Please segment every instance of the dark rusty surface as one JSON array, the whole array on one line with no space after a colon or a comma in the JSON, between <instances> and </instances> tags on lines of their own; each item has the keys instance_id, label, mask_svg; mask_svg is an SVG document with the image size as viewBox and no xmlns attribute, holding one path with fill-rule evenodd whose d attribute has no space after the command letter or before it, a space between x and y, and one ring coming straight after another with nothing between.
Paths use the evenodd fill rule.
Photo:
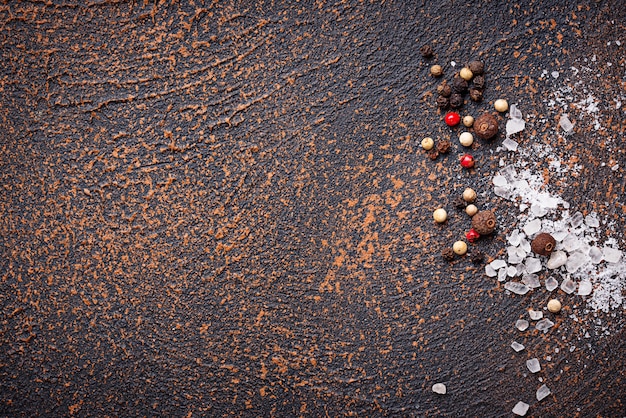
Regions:
<instances>
[{"instance_id":1,"label":"dark rusty surface","mask_svg":"<svg viewBox=\"0 0 626 418\"><path fill-rule=\"evenodd\" d=\"M579 176L556 186L573 205L616 221L618 227L605 231L624 245L625 188L622 168L614 174L600 162L626 164L622 149L607 146L602 137L624 138L624 113L613 105L624 92L624 49L606 41L623 38L626 9L621 1L586 2L579 6L549 1L499 5L494 2L405 3L316 2L277 4L259 2L135 3L4 2L0 9L1 224L0 295L0 415L5 416L507 416L520 398L532 404L528 416L624 416L625 368L624 310L584 315L578 299L564 297L565 314L554 317L557 327L548 334L524 333L525 352L515 354L508 345L520 334L512 325L528 307L545 305L545 293L511 296L465 257L446 264L440 250L463 235L468 220L454 215L443 227L432 223L432 209L443 204L453 214L452 199L468 185L483 193L483 207L497 210L500 223L496 236L474 245L492 258L502 251L505 233L515 221L515 210L494 200L488 181L498 167L497 142L475 144L476 170L465 172L458 166L459 145L433 163L418 145L422 136L454 137L435 105L436 80L427 75L431 64L440 62L450 76L449 62L483 58L487 70L484 103L466 103L464 111L477 114L501 96L533 108L540 120L520 140L548 142L582 168ZM558 118L545 107L551 85L537 81L543 70L567 69L580 58L593 55L613 66L598 65L599 76L589 80L589 89L611 107L603 108L607 129L592 136L582 127L568 143L553 134ZM551 354L540 375L554 393L541 402L533 401L538 379L525 375L524 360ZM599 320L607 334L581 338ZM433 383L446 382L448 394L440 397L430 390ZM427 61L419 51L422 45L431 44L436 55Z\"/></svg>"}]
</instances>

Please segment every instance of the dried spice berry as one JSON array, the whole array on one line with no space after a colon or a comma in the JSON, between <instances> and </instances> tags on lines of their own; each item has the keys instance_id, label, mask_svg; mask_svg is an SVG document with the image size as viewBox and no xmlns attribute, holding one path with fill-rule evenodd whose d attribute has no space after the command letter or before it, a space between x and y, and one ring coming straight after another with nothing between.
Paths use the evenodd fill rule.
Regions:
<instances>
[{"instance_id":1,"label":"dried spice berry","mask_svg":"<svg viewBox=\"0 0 626 418\"><path fill-rule=\"evenodd\" d=\"M547 309L552 313L557 313L561 310L562 306L561 302L559 300L555 299L550 299L547 305Z\"/></svg>"},{"instance_id":2,"label":"dried spice berry","mask_svg":"<svg viewBox=\"0 0 626 418\"><path fill-rule=\"evenodd\" d=\"M487 235L492 233L495 229L497 225L497 221L494 213L488 209L484 211L480 211L472 217L472 227L478 234L483 235Z\"/></svg>"},{"instance_id":3,"label":"dried spice berry","mask_svg":"<svg viewBox=\"0 0 626 418\"><path fill-rule=\"evenodd\" d=\"M466 239L471 243L475 242L476 240L480 238L480 234L474 229L472 228L464 235L466 235Z\"/></svg>"},{"instance_id":4,"label":"dried spice berry","mask_svg":"<svg viewBox=\"0 0 626 418\"><path fill-rule=\"evenodd\" d=\"M531 244L531 248L533 252L537 254L546 256L551 254L554 249L556 245L556 241L554 237L547 233L540 233L532 240Z\"/></svg>"},{"instance_id":5,"label":"dried spice berry","mask_svg":"<svg viewBox=\"0 0 626 418\"><path fill-rule=\"evenodd\" d=\"M433 161L437 159L439 155L439 152L435 149L432 150L428 152L428 157Z\"/></svg>"},{"instance_id":6,"label":"dried spice berry","mask_svg":"<svg viewBox=\"0 0 626 418\"><path fill-rule=\"evenodd\" d=\"M472 263L474 264L478 264L484 261L484 255L483 253L479 251L475 251L470 254L470 258Z\"/></svg>"},{"instance_id":7,"label":"dried spice berry","mask_svg":"<svg viewBox=\"0 0 626 418\"><path fill-rule=\"evenodd\" d=\"M435 77L438 77L442 75L443 73L443 68L439 65L433 65L430 70L431 75Z\"/></svg>"},{"instance_id":8,"label":"dried spice berry","mask_svg":"<svg viewBox=\"0 0 626 418\"><path fill-rule=\"evenodd\" d=\"M449 140L443 140L438 142L436 147L438 152L442 154L445 154L449 152L451 147L451 144Z\"/></svg>"},{"instance_id":9,"label":"dried spice berry","mask_svg":"<svg viewBox=\"0 0 626 418\"><path fill-rule=\"evenodd\" d=\"M475 60L470 62L467 66L470 70L475 76L483 74L484 70L484 63L480 61Z\"/></svg>"},{"instance_id":10,"label":"dried spice berry","mask_svg":"<svg viewBox=\"0 0 626 418\"><path fill-rule=\"evenodd\" d=\"M450 101L448 97L440 96L438 97L437 97L436 101L438 108L444 110L448 108L450 104Z\"/></svg>"},{"instance_id":11,"label":"dried spice berry","mask_svg":"<svg viewBox=\"0 0 626 418\"><path fill-rule=\"evenodd\" d=\"M473 87L477 89L484 89L485 87L485 80L483 76L475 76L472 81L473 81Z\"/></svg>"},{"instance_id":12,"label":"dried spice berry","mask_svg":"<svg viewBox=\"0 0 626 418\"><path fill-rule=\"evenodd\" d=\"M433 55L433 51L431 46L429 45L423 45L420 49L420 51L421 55L425 58L431 58Z\"/></svg>"},{"instance_id":13,"label":"dried spice berry","mask_svg":"<svg viewBox=\"0 0 626 418\"><path fill-rule=\"evenodd\" d=\"M455 256L453 249L448 247L449 248L444 248L441 253L442 256L445 260L450 261L454 260Z\"/></svg>"},{"instance_id":14,"label":"dried spice berry","mask_svg":"<svg viewBox=\"0 0 626 418\"><path fill-rule=\"evenodd\" d=\"M474 130L476 134L481 138L487 140L493 138L498 132L498 123L495 117L491 114L485 113L476 119L474 123Z\"/></svg>"},{"instance_id":15,"label":"dried spice berry","mask_svg":"<svg viewBox=\"0 0 626 418\"><path fill-rule=\"evenodd\" d=\"M465 210L467 205L467 202L460 196L459 196L454 199L453 204L457 209L461 210Z\"/></svg>"},{"instance_id":16,"label":"dried spice berry","mask_svg":"<svg viewBox=\"0 0 626 418\"><path fill-rule=\"evenodd\" d=\"M468 169L474 167L475 163L474 157L469 154L465 154L460 158L460 162L461 166Z\"/></svg>"},{"instance_id":17,"label":"dried spice berry","mask_svg":"<svg viewBox=\"0 0 626 418\"><path fill-rule=\"evenodd\" d=\"M444 116L444 120L447 125L453 127L459 124L461 119L459 114L455 112L449 112Z\"/></svg>"},{"instance_id":18,"label":"dried spice berry","mask_svg":"<svg viewBox=\"0 0 626 418\"><path fill-rule=\"evenodd\" d=\"M473 88L471 89L470 90L470 99L473 101L477 102L481 102L483 99L483 94L482 90L481 90Z\"/></svg>"},{"instance_id":19,"label":"dried spice berry","mask_svg":"<svg viewBox=\"0 0 626 418\"><path fill-rule=\"evenodd\" d=\"M460 77L455 77L453 80L451 88L453 93L457 93L462 94L468 91L468 86L469 86L467 81Z\"/></svg>"},{"instance_id":20,"label":"dried spice berry","mask_svg":"<svg viewBox=\"0 0 626 418\"><path fill-rule=\"evenodd\" d=\"M453 248L454 253L458 255L465 255L467 252L467 244L463 241L456 241L453 245L452 250Z\"/></svg>"},{"instance_id":21,"label":"dried spice berry","mask_svg":"<svg viewBox=\"0 0 626 418\"><path fill-rule=\"evenodd\" d=\"M452 90L450 86L444 81L442 84L437 87L437 93L444 97L448 97L452 94Z\"/></svg>"},{"instance_id":22,"label":"dried spice berry","mask_svg":"<svg viewBox=\"0 0 626 418\"><path fill-rule=\"evenodd\" d=\"M461 94L453 93L450 97L450 106L453 108L458 108L462 106L464 102Z\"/></svg>"}]
</instances>

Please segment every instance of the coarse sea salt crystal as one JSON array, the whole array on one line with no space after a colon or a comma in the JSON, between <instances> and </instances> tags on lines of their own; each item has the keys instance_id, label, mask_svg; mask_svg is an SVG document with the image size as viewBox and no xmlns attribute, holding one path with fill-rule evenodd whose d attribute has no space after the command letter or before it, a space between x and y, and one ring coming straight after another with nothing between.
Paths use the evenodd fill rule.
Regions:
<instances>
[{"instance_id":1,"label":"coarse sea salt crystal","mask_svg":"<svg viewBox=\"0 0 626 418\"><path fill-rule=\"evenodd\" d=\"M606 262L611 263L617 263L619 262L622 255L622 253L620 250L606 246L605 246L602 251L603 251L603 257Z\"/></svg>"},{"instance_id":2,"label":"coarse sea salt crystal","mask_svg":"<svg viewBox=\"0 0 626 418\"><path fill-rule=\"evenodd\" d=\"M551 254L550 258L547 263L547 268L551 269L555 269L560 267L564 265L567 261L568 259L567 254L563 251L558 250L560 251L555 251Z\"/></svg>"},{"instance_id":3,"label":"coarse sea salt crystal","mask_svg":"<svg viewBox=\"0 0 626 418\"><path fill-rule=\"evenodd\" d=\"M566 293L569 294L573 293L576 289L576 283L572 280L569 278L565 278L561 284L560 288Z\"/></svg>"},{"instance_id":4,"label":"coarse sea salt crystal","mask_svg":"<svg viewBox=\"0 0 626 418\"><path fill-rule=\"evenodd\" d=\"M529 327L529 323L527 320L523 319L518 319L515 325L517 329L521 331L525 331Z\"/></svg>"},{"instance_id":5,"label":"coarse sea salt crystal","mask_svg":"<svg viewBox=\"0 0 626 418\"><path fill-rule=\"evenodd\" d=\"M515 247L519 246L520 242L523 237L519 232L518 230L514 230L507 239L508 243Z\"/></svg>"},{"instance_id":6,"label":"coarse sea salt crystal","mask_svg":"<svg viewBox=\"0 0 626 418\"><path fill-rule=\"evenodd\" d=\"M562 115L559 120L559 125L563 130L566 133L571 133L573 130L574 126L572 122L569 119L567 115Z\"/></svg>"},{"instance_id":7,"label":"coarse sea salt crystal","mask_svg":"<svg viewBox=\"0 0 626 418\"><path fill-rule=\"evenodd\" d=\"M577 237L577 236L571 233L564 238L562 242L563 244L563 249L568 252L571 252L577 249L580 245L580 241Z\"/></svg>"},{"instance_id":8,"label":"coarse sea salt crystal","mask_svg":"<svg viewBox=\"0 0 626 418\"><path fill-rule=\"evenodd\" d=\"M580 212L576 212L570 219L570 224L575 228L579 227L583 223L584 219L584 217L582 213Z\"/></svg>"},{"instance_id":9,"label":"coarse sea salt crystal","mask_svg":"<svg viewBox=\"0 0 626 418\"><path fill-rule=\"evenodd\" d=\"M526 252L522 249L518 247L508 246L510 247L507 247L508 258L507 260L509 264L518 264L524 260L526 256Z\"/></svg>"},{"instance_id":10,"label":"coarse sea salt crystal","mask_svg":"<svg viewBox=\"0 0 626 418\"><path fill-rule=\"evenodd\" d=\"M489 277L496 277L498 273L497 272L497 271L493 269L493 267L489 264L488 263L485 267L485 274Z\"/></svg>"},{"instance_id":11,"label":"coarse sea salt crystal","mask_svg":"<svg viewBox=\"0 0 626 418\"><path fill-rule=\"evenodd\" d=\"M535 219L525 224L524 228L523 226L523 230L528 237L529 237L538 232L541 230L541 220L539 219Z\"/></svg>"},{"instance_id":12,"label":"coarse sea salt crystal","mask_svg":"<svg viewBox=\"0 0 626 418\"><path fill-rule=\"evenodd\" d=\"M528 360L527 359L526 363L528 370L532 373L536 373L541 370L540 364L537 358L533 358Z\"/></svg>"},{"instance_id":13,"label":"coarse sea salt crystal","mask_svg":"<svg viewBox=\"0 0 626 418\"><path fill-rule=\"evenodd\" d=\"M538 320L543 318L543 312L541 311L530 310L528 311L530 319L533 320Z\"/></svg>"},{"instance_id":14,"label":"coarse sea salt crystal","mask_svg":"<svg viewBox=\"0 0 626 418\"><path fill-rule=\"evenodd\" d=\"M545 282L546 290L551 291L555 290L558 286L559 285L558 281L554 278L552 277L548 277Z\"/></svg>"},{"instance_id":15,"label":"coarse sea salt crystal","mask_svg":"<svg viewBox=\"0 0 626 418\"><path fill-rule=\"evenodd\" d=\"M504 288L507 290L511 291L511 292L519 295L523 295L527 293L529 289L525 284L517 282L508 282L504 284Z\"/></svg>"},{"instance_id":16,"label":"coarse sea salt crystal","mask_svg":"<svg viewBox=\"0 0 626 418\"><path fill-rule=\"evenodd\" d=\"M507 266L507 264L504 260L500 259L495 259L490 264L491 266L494 270L498 270L502 268Z\"/></svg>"},{"instance_id":17,"label":"coarse sea salt crystal","mask_svg":"<svg viewBox=\"0 0 626 418\"><path fill-rule=\"evenodd\" d=\"M546 332L555 324L552 321L547 318L542 319L536 323L535 328L536 330Z\"/></svg>"},{"instance_id":18,"label":"coarse sea salt crystal","mask_svg":"<svg viewBox=\"0 0 626 418\"><path fill-rule=\"evenodd\" d=\"M599 220L598 219L596 213L591 213L585 217L585 222L588 227L592 228L596 228L600 226Z\"/></svg>"},{"instance_id":19,"label":"coarse sea salt crystal","mask_svg":"<svg viewBox=\"0 0 626 418\"><path fill-rule=\"evenodd\" d=\"M594 264L598 264L602 261L604 256L602 252L598 247L594 246L590 248L589 253L590 261Z\"/></svg>"},{"instance_id":20,"label":"coarse sea salt crystal","mask_svg":"<svg viewBox=\"0 0 626 418\"><path fill-rule=\"evenodd\" d=\"M435 383L432 387L432 391L435 393L443 395L446 394L447 390L446 386L444 384L440 383Z\"/></svg>"},{"instance_id":21,"label":"coarse sea salt crystal","mask_svg":"<svg viewBox=\"0 0 626 418\"><path fill-rule=\"evenodd\" d=\"M512 413L519 416L525 416L529 409L529 404L526 403L522 401L518 401L512 410Z\"/></svg>"},{"instance_id":22,"label":"coarse sea salt crystal","mask_svg":"<svg viewBox=\"0 0 626 418\"><path fill-rule=\"evenodd\" d=\"M583 280L579 282L578 289L578 295L583 296L587 296L591 294L592 290L592 283L587 280Z\"/></svg>"},{"instance_id":23,"label":"coarse sea salt crystal","mask_svg":"<svg viewBox=\"0 0 626 418\"><path fill-rule=\"evenodd\" d=\"M536 273L542 270L542 267L541 260L537 258L530 257L526 259L525 263L526 269L528 273Z\"/></svg>"},{"instance_id":24,"label":"coarse sea salt crystal","mask_svg":"<svg viewBox=\"0 0 626 418\"><path fill-rule=\"evenodd\" d=\"M525 347L525 346L515 341L513 341L511 345L512 348L517 352L518 352L522 351Z\"/></svg>"},{"instance_id":25,"label":"coarse sea salt crystal","mask_svg":"<svg viewBox=\"0 0 626 418\"><path fill-rule=\"evenodd\" d=\"M492 182L494 185L495 186L504 187L508 185L508 181L507 180L504 176L500 175L497 175L493 177Z\"/></svg>"},{"instance_id":26,"label":"coarse sea salt crystal","mask_svg":"<svg viewBox=\"0 0 626 418\"><path fill-rule=\"evenodd\" d=\"M516 276L518 272L517 267L513 266L509 266L507 269L507 276L511 277L515 277Z\"/></svg>"},{"instance_id":27,"label":"coarse sea salt crystal","mask_svg":"<svg viewBox=\"0 0 626 418\"><path fill-rule=\"evenodd\" d=\"M536 390L536 399L539 401L543 400L545 398L551 394L551 392L549 388L544 384Z\"/></svg>"},{"instance_id":28,"label":"coarse sea salt crystal","mask_svg":"<svg viewBox=\"0 0 626 418\"><path fill-rule=\"evenodd\" d=\"M519 143L509 138L505 138L505 140L503 140L502 144L506 150L514 152L516 152L518 148Z\"/></svg>"},{"instance_id":29,"label":"coarse sea salt crystal","mask_svg":"<svg viewBox=\"0 0 626 418\"><path fill-rule=\"evenodd\" d=\"M498 281L502 282L506 281L507 275L507 268L503 267L498 270Z\"/></svg>"},{"instance_id":30,"label":"coarse sea salt crystal","mask_svg":"<svg viewBox=\"0 0 626 418\"><path fill-rule=\"evenodd\" d=\"M566 268L569 273L574 273L584 265L589 263L590 259L587 255L580 251L576 251L571 253L568 258L566 262Z\"/></svg>"},{"instance_id":31,"label":"coarse sea salt crystal","mask_svg":"<svg viewBox=\"0 0 626 418\"><path fill-rule=\"evenodd\" d=\"M526 284L530 289L536 288L540 287L540 282L538 276L535 274L524 274L522 278L522 283Z\"/></svg>"}]
</instances>

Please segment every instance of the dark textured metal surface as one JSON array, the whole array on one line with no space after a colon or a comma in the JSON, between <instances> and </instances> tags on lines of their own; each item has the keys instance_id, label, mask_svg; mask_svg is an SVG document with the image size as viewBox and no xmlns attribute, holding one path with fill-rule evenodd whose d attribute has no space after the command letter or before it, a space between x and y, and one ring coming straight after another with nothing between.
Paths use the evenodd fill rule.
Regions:
<instances>
[{"instance_id":1,"label":"dark textured metal surface","mask_svg":"<svg viewBox=\"0 0 626 418\"><path fill-rule=\"evenodd\" d=\"M559 188L573 204L615 220L619 228L612 232L622 245L626 204L623 176L606 176L605 160L626 165L624 154L585 139L584 131L566 144L551 137L556 122L545 107L549 91L537 79L544 69L569 68L576 59L593 54L614 64L602 67L590 86L596 96L608 102L624 92L624 50L606 42L623 36L626 11L623 1L586 2L578 6L551 1L498 4L494 2L249 2L101 2L5 2L0 7L0 176L0 239L3 247L0 262L0 415L5 416L507 416L519 398L534 400L537 378L525 376L524 359L549 353L555 358L540 372L554 394L531 405L529 416L624 416L625 356L624 312L588 314L574 322L568 302L550 334L526 333L526 351L516 355L508 345L519 334L512 326L526 308L545 303L543 293L512 297L466 258L447 264L438 254L466 229L466 221L455 216L444 226L433 225L431 212L468 185L487 194L483 205L497 210L501 226L497 235L477 246L492 258L504 247L503 236L516 217L512 207L495 205L488 181L498 167L497 142L476 144L477 170L466 172L457 165L458 146L447 156L431 162L418 146L422 136L455 136L436 109L430 64L483 58L488 70L484 104L466 104L467 112L484 112L497 97L516 99L549 120L533 127L535 138L566 150L583 166L581 175ZM604 135L624 137L624 112L613 109ZM609 332L579 340L600 319ZM437 381L448 385L448 395L438 396L429 389ZM436 57L425 61L418 48L431 43Z\"/></svg>"}]
</instances>

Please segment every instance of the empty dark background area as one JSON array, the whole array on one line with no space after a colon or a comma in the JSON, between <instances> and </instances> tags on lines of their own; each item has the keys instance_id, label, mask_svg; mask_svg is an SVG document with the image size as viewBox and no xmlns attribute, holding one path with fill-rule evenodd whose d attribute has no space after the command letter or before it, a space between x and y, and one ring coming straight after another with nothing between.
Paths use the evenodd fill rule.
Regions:
<instances>
[{"instance_id":1,"label":"empty dark background area","mask_svg":"<svg viewBox=\"0 0 626 418\"><path fill-rule=\"evenodd\" d=\"M515 219L515 209L494 199L488 181L498 167L497 140L473 150L480 164L472 174L459 168L454 155L431 162L418 147L423 136L454 137L434 104L436 81L429 76L429 66L438 62L451 75L450 61L484 60L488 72L484 104L467 103L467 112L489 111L498 97L515 98L544 115L549 92L532 83L546 68L568 68L583 56L613 57L613 67L602 67L593 94L607 100L624 93L623 51L606 44L623 34L626 9L622 1L568 2L301 2L24 2L0 4L0 177L0 308L0 413L4 416L508 416L518 399L531 403L530 416L622 416L624 412L624 312L590 314L577 323L561 315L554 333L527 336L527 351L517 356L508 345L519 334L512 325L527 306L543 303L541 293L512 297L466 258L448 264L439 257L442 248L457 239L465 224L458 216L443 227L432 224L432 211L469 185L484 194L483 207L496 209L501 225L497 235L476 246L492 258L505 246L502 238ZM566 150L581 156L582 176L561 190L573 205L596 211L623 226L625 185L601 174L600 163L613 157L624 167L626 160L580 135ZM536 379L524 376L524 358L551 352L555 359L542 373L554 395L535 403ZM611 335L595 336L573 353L567 347L599 318ZM616 111L608 134L624 135L623 112ZM547 139L556 122L535 126L536 137ZM424 43L433 46L435 57L426 61L418 50ZM446 382L448 394L440 397L430 390L433 383Z\"/></svg>"}]
</instances>

